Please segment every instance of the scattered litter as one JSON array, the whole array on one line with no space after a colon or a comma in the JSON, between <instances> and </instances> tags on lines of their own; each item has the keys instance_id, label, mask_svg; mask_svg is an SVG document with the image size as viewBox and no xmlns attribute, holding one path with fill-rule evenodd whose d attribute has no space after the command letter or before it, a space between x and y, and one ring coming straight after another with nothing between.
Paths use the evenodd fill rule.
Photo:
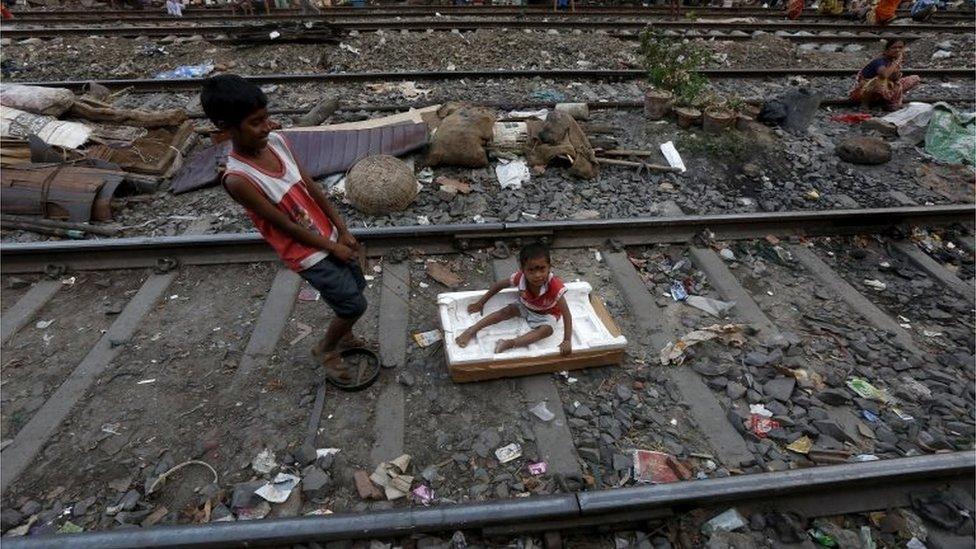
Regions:
<instances>
[{"instance_id":1,"label":"scattered litter","mask_svg":"<svg viewBox=\"0 0 976 549\"><path fill-rule=\"evenodd\" d=\"M312 327L308 325L298 321L295 322L298 333L293 339L288 342L291 347L312 333L313 329Z\"/></svg>"},{"instance_id":2,"label":"scattered litter","mask_svg":"<svg viewBox=\"0 0 976 549\"><path fill-rule=\"evenodd\" d=\"M773 416L773 413L764 406L766 405L759 403L761 404L750 404L750 413L753 415L757 415L768 418Z\"/></svg>"},{"instance_id":3,"label":"scattered litter","mask_svg":"<svg viewBox=\"0 0 976 549\"><path fill-rule=\"evenodd\" d=\"M151 378L147 379L141 380L136 383L139 385L150 384L156 382L156 378Z\"/></svg>"},{"instance_id":4,"label":"scattered litter","mask_svg":"<svg viewBox=\"0 0 976 549\"><path fill-rule=\"evenodd\" d=\"M380 463L369 477L370 480L377 485L383 487L385 491L385 495L388 500L394 500L404 497L411 491L410 487L414 477L404 474L409 466L411 457L406 453L391 461Z\"/></svg>"},{"instance_id":5,"label":"scattered litter","mask_svg":"<svg viewBox=\"0 0 976 549\"><path fill-rule=\"evenodd\" d=\"M416 343L421 347L428 347L438 342L443 340L443 335L440 330L434 329L426 332L414 333L413 337Z\"/></svg>"},{"instance_id":6,"label":"scattered litter","mask_svg":"<svg viewBox=\"0 0 976 549\"><path fill-rule=\"evenodd\" d=\"M512 443L499 448L495 452L496 457L501 464L507 463L522 456L522 447L517 443Z\"/></svg>"},{"instance_id":7,"label":"scattered litter","mask_svg":"<svg viewBox=\"0 0 976 549\"><path fill-rule=\"evenodd\" d=\"M916 537L912 537L906 544L906 549L927 549L927 546Z\"/></svg>"},{"instance_id":8,"label":"scattered litter","mask_svg":"<svg viewBox=\"0 0 976 549\"><path fill-rule=\"evenodd\" d=\"M881 390L875 387L865 380L861 378L852 378L846 381L847 388L848 387L862 398L873 400L884 403L888 402L890 398L886 391Z\"/></svg>"},{"instance_id":9,"label":"scattered litter","mask_svg":"<svg viewBox=\"0 0 976 549\"><path fill-rule=\"evenodd\" d=\"M253 469L260 474L268 474L277 467L277 464L274 453L271 449L265 448L253 459L251 464Z\"/></svg>"},{"instance_id":10,"label":"scattered litter","mask_svg":"<svg viewBox=\"0 0 976 549\"><path fill-rule=\"evenodd\" d=\"M687 170L679 153L676 149L672 141L668 141L660 146L661 151L664 155L671 167L679 169L683 173Z\"/></svg>"},{"instance_id":11,"label":"scattered litter","mask_svg":"<svg viewBox=\"0 0 976 549\"><path fill-rule=\"evenodd\" d=\"M76 277L72 276L70 277L62 278L61 280L61 284L69 286L74 285L76 281Z\"/></svg>"},{"instance_id":12,"label":"scattered litter","mask_svg":"<svg viewBox=\"0 0 976 549\"><path fill-rule=\"evenodd\" d=\"M413 489L411 493L415 501L426 506L430 504L434 501L435 495L432 489L428 486L422 484Z\"/></svg>"},{"instance_id":13,"label":"scattered litter","mask_svg":"<svg viewBox=\"0 0 976 549\"><path fill-rule=\"evenodd\" d=\"M282 503L287 500L294 488L297 486L301 479L295 475L284 473L278 473L272 481L257 489L254 493L269 502L274 503Z\"/></svg>"},{"instance_id":14,"label":"scattered litter","mask_svg":"<svg viewBox=\"0 0 976 549\"><path fill-rule=\"evenodd\" d=\"M316 301L320 299L320 293L312 287L307 286L303 286L299 292L298 297L299 300L308 302L311 301Z\"/></svg>"},{"instance_id":15,"label":"scattered litter","mask_svg":"<svg viewBox=\"0 0 976 549\"><path fill-rule=\"evenodd\" d=\"M66 521L57 531L59 534L74 533L80 533L84 531L83 528L75 524L70 521Z\"/></svg>"},{"instance_id":16,"label":"scattered litter","mask_svg":"<svg viewBox=\"0 0 976 549\"><path fill-rule=\"evenodd\" d=\"M495 170L498 181L502 189L520 189L524 183L528 182L531 176L527 165L525 161L521 159L505 162L499 162Z\"/></svg>"},{"instance_id":17,"label":"scattered litter","mask_svg":"<svg viewBox=\"0 0 976 549\"><path fill-rule=\"evenodd\" d=\"M686 303L708 314L718 318L723 318L735 306L735 302L726 302L702 296L693 295L686 298Z\"/></svg>"},{"instance_id":18,"label":"scattered litter","mask_svg":"<svg viewBox=\"0 0 976 549\"><path fill-rule=\"evenodd\" d=\"M155 75L154 78L168 80L181 79L200 78L209 74L214 70L214 64L209 62L197 65L183 65L171 70L161 72Z\"/></svg>"},{"instance_id":19,"label":"scattered litter","mask_svg":"<svg viewBox=\"0 0 976 549\"><path fill-rule=\"evenodd\" d=\"M269 34L269 39L274 40L280 37L281 35L279 31L271 31Z\"/></svg>"},{"instance_id":20,"label":"scattered litter","mask_svg":"<svg viewBox=\"0 0 976 549\"><path fill-rule=\"evenodd\" d=\"M417 218L417 224L420 225L430 225L431 223L429 217L424 215L419 215Z\"/></svg>"},{"instance_id":21,"label":"scattered litter","mask_svg":"<svg viewBox=\"0 0 976 549\"><path fill-rule=\"evenodd\" d=\"M830 117L831 121L854 125L871 119L872 115L868 113L844 113L840 114L837 114Z\"/></svg>"},{"instance_id":22,"label":"scattered litter","mask_svg":"<svg viewBox=\"0 0 976 549\"><path fill-rule=\"evenodd\" d=\"M384 93L399 92L405 98L409 100L419 99L422 95L425 99L433 90L418 88L414 81L407 81L398 83L385 83L369 84L365 87L374 93Z\"/></svg>"},{"instance_id":23,"label":"scattered litter","mask_svg":"<svg viewBox=\"0 0 976 549\"><path fill-rule=\"evenodd\" d=\"M472 190L471 184L465 181L444 176L439 176L432 182L440 187L448 187L453 189L460 194L469 194Z\"/></svg>"},{"instance_id":24,"label":"scattered litter","mask_svg":"<svg viewBox=\"0 0 976 549\"><path fill-rule=\"evenodd\" d=\"M793 452L801 454L808 454L812 446L812 440L808 436L804 435L798 439L788 445L787 444L787 449Z\"/></svg>"},{"instance_id":25,"label":"scattered litter","mask_svg":"<svg viewBox=\"0 0 976 549\"><path fill-rule=\"evenodd\" d=\"M435 261L431 261L426 264L426 272L428 276L446 287L453 289L457 289L462 283L462 279L448 267L442 263Z\"/></svg>"},{"instance_id":26,"label":"scattered litter","mask_svg":"<svg viewBox=\"0 0 976 549\"><path fill-rule=\"evenodd\" d=\"M865 419L866 420L872 423L875 423L879 420L878 416L871 412L867 410L862 410L862 415Z\"/></svg>"},{"instance_id":27,"label":"scattered litter","mask_svg":"<svg viewBox=\"0 0 976 549\"><path fill-rule=\"evenodd\" d=\"M872 454L860 454L853 457L851 461L858 462L864 462L877 461L880 459L876 455Z\"/></svg>"},{"instance_id":28,"label":"scattered litter","mask_svg":"<svg viewBox=\"0 0 976 549\"><path fill-rule=\"evenodd\" d=\"M868 286L877 291L884 291L886 288L886 284L878 280L874 279L864 279L863 283Z\"/></svg>"},{"instance_id":29,"label":"scattered litter","mask_svg":"<svg viewBox=\"0 0 976 549\"><path fill-rule=\"evenodd\" d=\"M758 414L753 414L750 418L750 428L755 435L759 438L765 438L768 434L772 430L780 427L780 422Z\"/></svg>"},{"instance_id":30,"label":"scattered litter","mask_svg":"<svg viewBox=\"0 0 976 549\"><path fill-rule=\"evenodd\" d=\"M549 113L549 109L542 108L544 109L532 110L523 110L525 111L514 110L507 113L507 118L538 118L545 120Z\"/></svg>"},{"instance_id":31,"label":"scattered litter","mask_svg":"<svg viewBox=\"0 0 976 549\"><path fill-rule=\"evenodd\" d=\"M944 333L935 331L927 330L923 330L923 335L926 337L939 337L944 336Z\"/></svg>"},{"instance_id":32,"label":"scattered litter","mask_svg":"<svg viewBox=\"0 0 976 549\"><path fill-rule=\"evenodd\" d=\"M691 477L690 471L673 457L666 453L648 450L634 449L633 454L633 472L634 480L639 483L650 483L659 484L676 482L683 479L687 479Z\"/></svg>"},{"instance_id":33,"label":"scattered litter","mask_svg":"<svg viewBox=\"0 0 976 549\"><path fill-rule=\"evenodd\" d=\"M531 463L527 465L527 469L530 474L537 476L545 474L548 470L548 466L546 462L540 461L541 462Z\"/></svg>"},{"instance_id":34,"label":"scattered litter","mask_svg":"<svg viewBox=\"0 0 976 549\"><path fill-rule=\"evenodd\" d=\"M860 527L859 531L859 535L863 549L876 549L877 546L873 539L872 533L870 527L865 525Z\"/></svg>"},{"instance_id":35,"label":"scattered litter","mask_svg":"<svg viewBox=\"0 0 976 549\"><path fill-rule=\"evenodd\" d=\"M838 547L838 543L830 536L824 532L818 529L809 529L808 533L812 539L822 546L827 547Z\"/></svg>"},{"instance_id":36,"label":"scattered litter","mask_svg":"<svg viewBox=\"0 0 976 549\"><path fill-rule=\"evenodd\" d=\"M44 320L38 321L35 325L36 328L41 329L45 329L55 322L56 318L51 320Z\"/></svg>"},{"instance_id":37,"label":"scattered litter","mask_svg":"<svg viewBox=\"0 0 976 549\"><path fill-rule=\"evenodd\" d=\"M714 517L702 525L702 533L709 537L712 533L722 531L732 531L744 527L747 523L746 519L734 508L731 508Z\"/></svg>"},{"instance_id":38,"label":"scattered litter","mask_svg":"<svg viewBox=\"0 0 976 549\"><path fill-rule=\"evenodd\" d=\"M421 281L422 282L418 282L418 286L423 289L429 288L430 285L426 283Z\"/></svg>"},{"instance_id":39,"label":"scattered litter","mask_svg":"<svg viewBox=\"0 0 976 549\"><path fill-rule=\"evenodd\" d=\"M895 413L898 418L903 421L914 421L914 417L904 412L897 408L892 408L892 412Z\"/></svg>"},{"instance_id":40,"label":"scattered litter","mask_svg":"<svg viewBox=\"0 0 976 549\"><path fill-rule=\"evenodd\" d=\"M540 402L529 410L532 414L542 421L546 422L550 421L556 417L547 407L545 401Z\"/></svg>"},{"instance_id":41,"label":"scattered litter","mask_svg":"<svg viewBox=\"0 0 976 549\"><path fill-rule=\"evenodd\" d=\"M723 325L715 324L704 328L690 332L675 342L670 342L660 351L660 361L662 365L681 365L684 360L684 353L687 348L702 342L717 338L724 344L739 347L745 343L745 324L727 324Z\"/></svg>"},{"instance_id":42,"label":"scattered litter","mask_svg":"<svg viewBox=\"0 0 976 549\"><path fill-rule=\"evenodd\" d=\"M340 43L339 45L339 49L347 51L354 54L354 55L358 55L360 54L360 50L359 49L352 46L344 43Z\"/></svg>"},{"instance_id":43,"label":"scattered litter","mask_svg":"<svg viewBox=\"0 0 976 549\"><path fill-rule=\"evenodd\" d=\"M688 294L686 289L681 281L674 281L671 286L670 291L672 298L676 301L683 301L688 298Z\"/></svg>"},{"instance_id":44,"label":"scattered litter","mask_svg":"<svg viewBox=\"0 0 976 549\"><path fill-rule=\"evenodd\" d=\"M560 376L562 376L567 383L570 384L577 383L578 379L574 377L569 375L568 371L563 370L565 371L562 371L558 372Z\"/></svg>"},{"instance_id":45,"label":"scattered litter","mask_svg":"<svg viewBox=\"0 0 976 549\"><path fill-rule=\"evenodd\" d=\"M728 261L735 261L736 257L734 253L730 248L724 248L719 251L719 255L724 259Z\"/></svg>"}]
</instances>

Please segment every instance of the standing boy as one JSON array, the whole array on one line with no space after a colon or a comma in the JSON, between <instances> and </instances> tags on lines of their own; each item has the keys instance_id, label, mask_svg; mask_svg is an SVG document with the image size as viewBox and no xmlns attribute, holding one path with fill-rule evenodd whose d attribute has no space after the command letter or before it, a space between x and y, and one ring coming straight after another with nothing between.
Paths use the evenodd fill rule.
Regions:
<instances>
[{"instance_id":1,"label":"standing boy","mask_svg":"<svg viewBox=\"0 0 976 549\"><path fill-rule=\"evenodd\" d=\"M332 380L343 384L352 378L338 358L340 348L360 345L352 335L352 328L368 306L362 292L367 284L357 263L360 245L348 230L340 214L320 189L301 169L283 135L274 131L267 109L267 97L257 86L236 75L219 75L206 80L201 95L201 103L208 118L219 128L231 134L232 148L221 183L232 198L243 206L257 229L286 265L316 288L336 314L312 354L322 362Z\"/></svg>"}]
</instances>

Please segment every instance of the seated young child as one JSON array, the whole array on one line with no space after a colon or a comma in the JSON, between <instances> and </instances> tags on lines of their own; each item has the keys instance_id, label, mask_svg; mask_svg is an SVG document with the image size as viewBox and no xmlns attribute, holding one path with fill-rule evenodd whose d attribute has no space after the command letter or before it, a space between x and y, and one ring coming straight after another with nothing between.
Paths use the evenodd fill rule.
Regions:
<instances>
[{"instance_id":1,"label":"seated young child","mask_svg":"<svg viewBox=\"0 0 976 549\"><path fill-rule=\"evenodd\" d=\"M497 282L476 302L468 306L468 313L481 313L489 299L505 288L518 287L518 301L486 316L457 336L455 342L464 348L481 329L519 316L525 318L531 330L527 333L512 339L504 339L497 342L494 352L499 353L511 348L528 346L553 334L552 319L563 319L564 329L563 342L558 346L562 355L569 355L572 351L572 317L564 296L566 289L562 280L551 272L551 258L549 248L539 242L522 247L519 255L520 269L507 278Z\"/></svg>"}]
</instances>

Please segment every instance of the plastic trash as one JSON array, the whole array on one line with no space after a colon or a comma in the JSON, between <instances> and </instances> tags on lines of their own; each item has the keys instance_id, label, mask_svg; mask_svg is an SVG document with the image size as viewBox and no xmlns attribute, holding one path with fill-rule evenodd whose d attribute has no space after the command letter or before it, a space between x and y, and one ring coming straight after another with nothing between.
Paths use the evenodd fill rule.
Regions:
<instances>
[{"instance_id":1,"label":"plastic trash","mask_svg":"<svg viewBox=\"0 0 976 549\"><path fill-rule=\"evenodd\" d=\"M688 294L685 288L683 283L680 281L674 281L671 286L670 291L672 298L676 301L683 301L688 298Z\"/></svg>"},{"instance_id":2,"label":"plastic trash","mask_svg":"<svg viewBox=\"0 0 976 549\"><path fill-rule=\"evenodd\" d=\"M660 146L660 150L665 157L671 167L679 169L683 173L687 170L680 155L672 141L668 141Z\"/></svg>"},{"instance_id":3,"label":"plastic trash","mask_svg":"<svg viewBox=\"0 0 976 549\"><path fill-rule=\"evenodd\" d=\"M547 463L543 461L532 463L528 464L527 469L529 473L535 476L541 475L546 473L548 469Z\"/></svg>"},{"instance_id":4,"label":"plastic trash","mask_svg":"<svg viewBox=\"0 0 976 549\"><path fill-rule=\"evenodd\" d=\"M791 443L787 447L787 449L793 452L801 454L808 454L812 446L812 440L807 436L805 435Z\"/></svg>"},{"instance_id":5,"label":"plastic trash","mask_svg":"<svg viewBox=\"0 0 976 549\"><path fill-rule=\"evenodd\" d=\"M873 539L873 538L870 526L861 526L859 530L859 535L863 549L876 549L877 546Z\"/></svg>"},{"instance_id":6,"label":"plastic trash","mask_svg":"<svg viewBox=\"0 0 976 549\"><path fill-rule=\"evenodd\" d=\"M520 189L524 183L528 182L531 176L527 164L523 159L509 161L505 163L499 163L496 167L496 176L502 189Z\"/></svg>"},{"instance_id":7,"label":"plastic trash","mask_svg":"<svg viewBox=\"0 0 976 549\"><path fill-rule=\"evenodd\" d=\"M411 491L414 500L426 506L433 502L435 495L433 490L428 486L421 484Z\"/></svg>"},{"instance_id":8,"label":"plastic trash","mask_svg":"<svg viewBox=\"0 0 976 549\"><path fill-rule=\"evenodd\" d=\"M214 70L214 64L209 62L197 65L183 65L171 70L158 73L153 77L156 79L170 80L179 79L200 78L209 74Z\"/></svg>"},{"instance_id":9,"label":"plastic trash","mask_svg":"<svg viewBox=\"0 0 976 549\"><path fill-rule=\"evenodd\" d=\"M253 469L260 474L269 474L277 465L274 453L271 449L265 448L253 459L251 464Z\"/></svg>"},{"instance_id":10,"label":"plastic trash","mask_svg":"<svg viewBox=\"0 0 976 549\"><path fill-rule=\"evenodd\" d=\"M716 516L702 525L702 533L708 537L715 532L724 531L732 531L744 527L747 523L746 519L735 508L731 508Z\"/></svg>"},{"instance_id":11,"label":"plastic trash","mask_svg":"<svg viewBox=\"0 0 976 549\"><path fill-rule=\"evenodd\" d=\"M863 283L868 286L877 291L882 291L886 290L886 284L878 280L874 279L864 279Z\"/></svg>"},{"instance_id":12,"label":"plastic trash","mask_svg":"<svg viewBox=\"0 0 976 549\"><path fill-rule=\"evenodd\" d=\"M428 347L439 341L443 340L443 335L440 330L432 330L413 334L413 337L416 343L421 347Z\"/></svg>"},{"instance_id":13,"label":"plastic trash","mask_svg":"<svg viewBox=\"0 0 976 549\"><path fill-rule=\"evenodd\" d=\"M927 546L916 537L912 537L910 541L906 543L906 549L927 549Z\"/></svg>"},{"instance_id":14,"label":"plastic trash","mask_svg":"<svg viewBox=\"0 0 976 549\"><path fill-rule=\"evenodd\" d=\"M512 443L495 450L495 456L501 464L507 463L522 456L522 451L521 446L517 443Z\"/></svg>"},{"instance_id":15,"label":"plastic trash","mask_svg":"<svg viewBox=\"0 0 976 549\"><path fill-rule=\"evenodd\" d=\"M542 421L546 422L550 421L555 418L555 415L547 408L546 403L543 401L537 404L529 410L535 416Z\"/></svg>"},{"instance_id":16,"label":"plastic trash","mask_svg":"<svg viewBox=\"0 0 976 549\"><path fill-rule=\"evenodd\" d=\"M861 378L852 378L846 381L846 386L863 398L880 402L887 402L891 399L886 392L875 387L865 380Z\"/></svg>"},{"instance_id":17,"label":"plastic trash","mask_svg":"<svg viewBox=\"0 0 976 549\"><path fill-rule=\"evenodd\" d=\"M685 301L688 305L692 306L708 314L718 318L724 318L729 311L735 306L735 302L726 302L702 296L693 295L688 297Z\"/></svg>"},{"instance_id":18,"label":"plastic trash","mask_svg":"<svg viewBox=\"0 0 976 549\"><path fill-rule=\"evenodd\" d=\"M257 489L254 493L269 502L274 503L282 503L287 500L291 493L301 480L298 476L284 473L278 473L272 481Z\"/></svg>"},{"instance_id":19,"label":"plastic trash","mask_svg":"<svg viewBox=\"0 0 976 549\"><path fill-rule=\"evenodd\" d=\"M824 547L838 547L837 542L830 536L822 531L818 529L809 529L808 533L812 539L820 545Z\"/></svg>"},{"instance_id":20,"label":"plastic trash","mask_svg":"<svg viewBox=\"0 0 976 549\"><path fill-rule=\"evenodd\" d=\"M679 465L673 457L663 452L637 449L633 451L633 475L636 482L641 483L652 483L659 484L676 482L680 480L678 470Z\"/></svg>"},{"instance_id":21,"label":"plastic trash","mask_svg":"<svg viewBox=\"0 0 976 549\"><path fill-rule=\"evenodd\" d=\"M753 414L750 418L750 430L759 438L765 438L771 430L781 427L778 421L757 414Z\"/></svg>"}]
</instances>

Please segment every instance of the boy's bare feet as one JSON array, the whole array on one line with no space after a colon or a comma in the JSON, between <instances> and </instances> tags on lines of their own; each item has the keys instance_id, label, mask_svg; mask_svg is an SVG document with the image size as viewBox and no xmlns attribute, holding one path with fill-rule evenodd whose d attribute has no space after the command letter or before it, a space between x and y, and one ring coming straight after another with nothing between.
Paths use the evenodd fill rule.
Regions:
<instances>
[{"instance_id":1,"label":"boy's bare feet","mask_svg":"<svg viewBox=\"0 0 976 549\"><path fill-rule=\"evenodd\" d=\"M511 340L507 339L502 339L497 342L495 348L495 354L500 353L515 347L515 342Z\"/></svg>"},{"instance_id":2,"label":"boy's bare feet","mask_svg":"<svg viewBox=\"0 0 976 549\"><path fill-rule=\"evenodd\" d=\"M348 368L341 359L339 351L330 351L332 352L321 353L316 356L326 371L326 375L330 378L338 382L343 383L351 382L353 378L351 373ZM315 354L313 349L313 355Z\"/></svg>"},{"instance_id":3,"label":"boy's bare feet","mask_svg":"<svg viewBox=\"0 0 976 549\"><path fill-rule=\"evenodd\" d=\"M466 347L475 334L471 332L468 328L455 338L455 341L458 346L462 348Z\"/></svg>"}]
</instances>

